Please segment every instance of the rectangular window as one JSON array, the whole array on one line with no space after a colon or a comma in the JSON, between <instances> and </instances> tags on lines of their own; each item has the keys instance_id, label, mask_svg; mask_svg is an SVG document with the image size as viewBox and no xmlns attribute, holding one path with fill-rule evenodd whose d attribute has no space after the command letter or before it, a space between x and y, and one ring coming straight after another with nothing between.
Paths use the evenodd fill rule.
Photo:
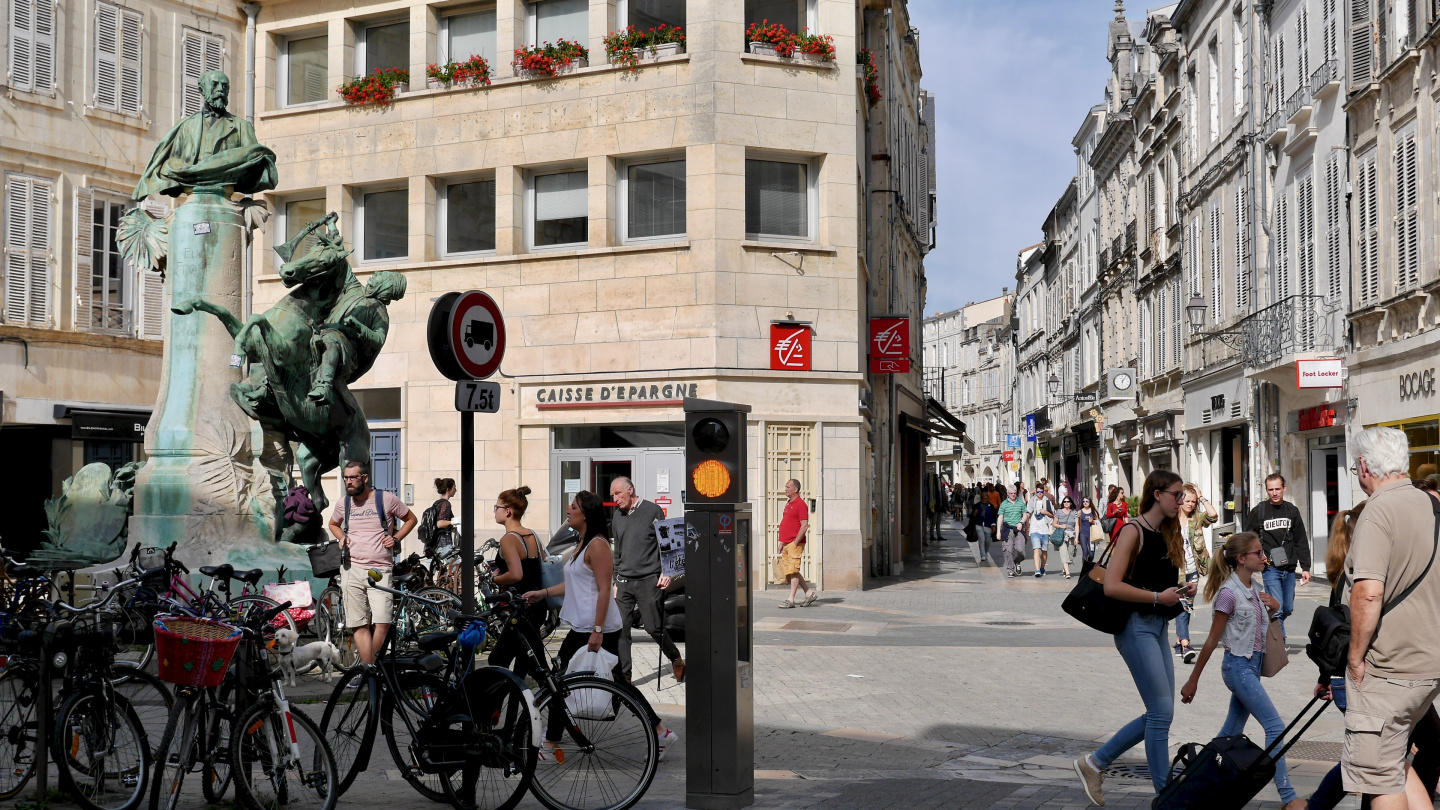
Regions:
<instances>
[{"instance_id":1,"label":"rectangular window","mask_svg":"<svg viewBox=\"0 0 1440 810\"><path fill-rule=\"evenodd\" d=\"M1223 311L1223 299L1221 275L1222 265L1222 205L1218 194L1210 207L1209 250L1209 268L1212 324L1219 324Z\"/></svg>"},{"instance_id":2,"label":"rectangular window","mask_svg":"<svg viewBox=\"0 0 1440 810\"><path fill-rule=\"evenodd\" d=\"M224 43L222 38L184 27L182 31L181 53L182 83L180 117L198 112L204 107L198 84L199 77L205 72L223 70Z\"/></svg>"},{"instance_id":3,"label":"rectangular window","mask_svg":"<svg viewBox=\"0 0 1440 810\"><path fill-rule=\"evenodd\" d=\"M409 51L410 27L408 21L370 26L364 29L362 40L357 49L362 71L366 76L378 70L396 68L408 70L410 66Z\"/></svg>"},{"instance_id":4,"label":"rectangular window","mask_svg":"<svg viewBox=\"0 0 1440 810\"><path fill-rule=\"evenodd\" d=\"M749 238L769 237L810 238L810 199L809 168L808 164L746 159L746 231Z\"/></svg>"},{"instance_id":5,"label":"rectangular window","mask_svg":"<svg viewBox=\"0 0 1440 810\"><path fill-rule=\"evenodd\" d=\"M325 101L329 95L328 81L328 36L319 36L288 40L284 45L282 60L284 95L284 105L291 106Z\"/></svg>"},{"instance_id":6,"label":"rectangular window","mask_svg":"<svg viewBox=\"0 0 1440 810\"><path fill-rule=\"evenodd\" d=\"M446 16L441 19L441 38L442 48L441 61L463 62L474 56L482 56L494 68L496 63L497 45L497 11L493 8Z\"/></svg>"},{"instance_id":7,"label":"rectangular window","mask_svg":"<svg viewBox=\"0 0 1440 810\"><path fill-rule=\"evenodd\" d=\"M1328 294L1330 301L1338 303L1340 301L1343 266L1342 261L1342 234L1343 222L1341 182L1341 153L1332 153L1328 160L1325 172L1325 200Z\"/></svg>"},{"instance_id":8,"label":"rectangular window","mask_svg":"<svg viewBox=\"0 0 1440 810\"><path fill-rule=\"evenodd\" d=\"M1235 120L1239 119L1243 113L1245 68L1244 63L1244 36L1240 18L1238 14L1232 22L1231 44L1232 58L1232 113Z\"/></svg>"},{"instance_id":9,"label":"rectangular window","mask_svg":"<svg viewBox=\"0 0 1440 810\"><path fill-rule=\"evenodd\" d=\"M797 33L809 27L812 31L817 27L814 17L815 10L813 0L745 0L745 25L747 29L751 25L767 21L772 24L778 23L783 25L789 30Z\"/></svg>"},{"instance_id":10,"label":"rectangular window","mask_svg":"<svg viewBox=\"0 0 1440 810\"><path fill-rule=\"evenodd\" d=\"M1220 139L1219 112L1220 108L1219 51L1218 41L1212 40L1207 49L1208 110L1209 143L1213 143Z\"/></svg>"},{"instance_id":11,"label":"rectangular window","mask_svg":"<svg viewBox=\"0 0 1440 810\"><path fill-rule=\"evenodd\" d=\"M1298 12L1296 22L1296 40L1297 88L1305 87L1310 77L1309 21L1308 6L1302 5Z\"/></svg>"},{"instance_id":12,"label":"rectangular window","mask_svg":"<svg viewBox=\"0 0 1440 810\"><path fill-rule=\"evenodd\" d=\"M1370 3L1364 0L1357 2L1353 0L1349 4L1349 31L1351 48L1348 69L1350 77L1350 87L1354 88L1372 83L1375 68L1375 57L1371 24L1371 16Z\"/></svg>"},{"instance_id":13,"label":"rectangular window","mask_svg":"<svg viewBox=\"0 0 1440 810\"><path fill-rule=\"evenodd\" d=\"M588 238L588 172L583 170L536 176L532 183L533 210L532 246L537 247L575 246L587 244Z\"/></svg>"},{"instance_id":14,"label":"rectangular window","mask_svg":"<svg viewBox=\"0 0 1440 810\"><path fill-rule=\"evenodd\" d=\"M1358 266L1360 274L1358 299L1363 304L1375 303L1379 296L1379 214L1377 164L1377 153L1373 149L1357 160L1356 213L1359 256Z\"/></svg>"},{"instance_id":15,"label":"rectangular window","mask_svg":"<svg viewBox=\"0 0 1440 810\"><path fill-rule=\"evenodd\" d=\"M289 200L283 203L281 228L282 242L286 243L295 238L311 222L322 219L326 215L324 199L305 199L303 200ZM318 242L318 238L312 231L293 251L292 258L303 257Z\"/></svg>"},{"instance_id":16,"label":"rectangular window","mask_svg":"<svg viewBox=\"0 0 1440 810\"><path fill-rule=\"evenodd\" d=\"M493 179L448 184L441 199L444 228L444 255L475 253L495 250L495 206L496 184Z\"/></svg>"},{"instance_id":17,"label":"rectangular window","mask_svg":"<svg viewBox=\"0 0 1440 810\"><path fill-rule=\"evenodd\" d=\"M588 47L589 38L588 27L588 0L538 0L527 5L527 23L530 45L559 42L562 38Z\"/></svg>"},{"instance_id":18,"label":"rectangular window","mask_svg":"<svg viewBox=\"0 0 1440 810\"><path fill-rule=\"evenodd\" d=\"M12 0L9 4L9 69L11 85L14 89L29 92L53 94L55 81L55 60L54 3L50 0Z\"/></svg>"},{"instance_id":19,"label":"rectangular window","mask_svg":"<svg viewBox=\"0 0 1440 810\"><path fill-rule=\"evenodd\" d=\"M3 319L6 324L45 327L49 326L51 282L50 270L53 235L53 184L48 180L17 175L7 175L4 208L4 300Z\"/></svg>"},{"instance_id":20,"label":"rectangular window","mask_svg":"<svg viewBox=\"0 0 1440 810\"><path fill-rule=\"evenodd\" d=\"M626 24L640 30L647 30L664 25L684 28L686 19L686 0L620 0L618 11L622 26Z\"/></svg>"},{"instance_id":21,"label":"rectangular window","mask_svg":"<svg viewBox=\"0 0 1440 810\"><path fill-rule=\"evenodd\" d=\"M1249 304L1249 227L1250 223L1249 196L1245 176L1237 178L1235 202L1236 207L1235 222L1235 315L1246 315Z\"/></svg>"},{"instance_id":22,"label":"rectangular window","mask_svg":"<svg viewBox=\"0 0 1440 810\"><path fill-rule=\"evenodd\" d=\"M96 2L93 69L93 100L96 108L138 116L142 109L141 85L142 69L142 16L137 12L102 2Z\"/></svg>"},{"instance_id":23,"label":"rectangular window","mask_svg":"<svg viewBox=\"0 0 1440 810\"><path fill-rule=\"evenodd\" d=\"M1395 197L1397 261L1396 292L1418 286L1420 265L1420 235L1418 204L1418 156L1415 130L1411 129L1396 138L1394 159L1396 199Z\"/></svg>"},{"instance_id":24,"label":"rectangular window","mask_svg":"<svg viewBox=\"0 0 1440 810\"><path fill-rule=\"evenodd\" d=\"M363 261L403 260L408 257L408 191L402 190L377 191L363 194L358 216L361 221L359 230L363 241L362 257Z\"/></svg>"},{"instance_id":25,"label":"rectangular window","mask_svg":"<svg viewBox=\"0 0 1440 810\"><path fill-rule=\"evenodd\" d=\"M108 199L95 194L92 205L91 236L90 323L92 329L129 334L134 326L131 315L133 293L134 273L121 256L116 237L119 229L121 215L135 204Z\"/></svg>"},{"instance_id":26,"label":"rectangular window","mask_svg":"<svg viewBox=\"0 0 1440 810\"><path fill-rule=\"evenodd\" d=\"M1314 173L1307 173L1299 179L1297 186L1297 215L1296 219L1297 245L1298 295L1309 296L1315 294L1316 263L1314 205Z\"/></svg>"},{"instance_id":27,"label":"rectangular window","mask_svg":"<svg viewBox=\"0 0 1440 810\"><path fill-rule=\"evenodd\" d=\"M624 207L624 232L626 240L636 240L683 236L686 232L686 164L684 160L628 165L622 178Z\"/></svg>"},{"instance_id":28,"label":"rectangular window","mask_svg":"<svg viewBox=\"0 0 1440 810\"><path fill-rule=\"evenodd\" d=\"M1276 258L1276 270L1274 282L1275 300L1278 301L1291 296L1290 259L1289 207L1289 199L1292 193L1289 188L1284 188L1277 194L1275 204L1275 215L1273 229L1275 234Z\"/></svg>"},{"instance_id":29,"label":"rectangular window","mask_svg":"<svg viewBox=\"0 0 1440 810\"><path fill-rule=\"evenodd\" d=\"M1328 61L1338 59L1338 19L1336 14L1337 6L1337 0L1322 0L1323 29L1322 34L1322 48L1323 60Z\"/></svg>"}]
</instances>

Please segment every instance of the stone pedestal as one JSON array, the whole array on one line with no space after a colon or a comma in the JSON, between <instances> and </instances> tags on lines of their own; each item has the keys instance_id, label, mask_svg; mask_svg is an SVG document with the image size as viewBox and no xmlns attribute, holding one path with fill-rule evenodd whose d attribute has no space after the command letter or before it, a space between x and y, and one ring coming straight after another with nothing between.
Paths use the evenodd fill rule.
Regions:
<instances>
[{"instance_id":1,"label":"stone pedestal","mask_svg":"<svg viewBox=\"0 0 1440 810\"><path fill-rule=\"evenodd\" d=\"M163 369L156 410L147 427L144 446L149 459L137 476L129 536L150 547L180 543L179 556L193 565L225 563L272 568L279 560L290 566L304 556L302 548L278 547L273 539L275 502L269 473L259 461L260 428L232 401L230 387L241 379L241 370L230 365L234 341L219 317L198 311L187 314L169 312L165 323ZM191 197L171 214L168 244L167 296L169 305L199 296L238 315L242 314L243 259L246 236L241 211L217 189L196 188Z\"/></svg>"}]
</instances>

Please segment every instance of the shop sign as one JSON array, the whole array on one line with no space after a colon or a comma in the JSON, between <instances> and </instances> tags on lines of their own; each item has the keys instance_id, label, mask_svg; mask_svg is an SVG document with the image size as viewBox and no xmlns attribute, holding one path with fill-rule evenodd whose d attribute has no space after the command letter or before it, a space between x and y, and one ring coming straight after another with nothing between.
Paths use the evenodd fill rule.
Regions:
<instances>
[{"instance_id":1,"label":"shop sign","mask_svg":"<svg viewBox=\"0 0 1440 810\"><path fill-rule=\"evenodd\" d=\"M889 373L910 373L910 336L909 317L881 317L870 319L869 344L870 372L874 374Z\"/></svg>"},{"instance_id":2,"label":"shop sign","mask_svg":"<svg viewBox=\"0 0 1440 810\"><path fill-rule=\"evenodd\" d=\"M1065 435L1062 440L1062 450L1064 455L1069 456L1075 455L1077 451L1077 441L1075 436L1071 435Z\"/></svg>"},{"instance_id":3,"label":"shop sign","mask_svg":"<svg viewBox=\"0 0 1440 810\"><path fill-rule=\"evenodd\" d=\"M623 384L543 387L536 390L536 404L540 410L598 407L640 407L681 406L685 397L698 398L698 383L688 382L671 382L633 385Z\"/></svg>"},{"instance_id":4,"label":"shop sign","mask_svg":"<svg viewBox=\"0 0 1440 810\"><path fill-rule=\"evenodd\" d=\"M1025 417L1026 435L1026 440L1033 443L1037 441L1036 415L1030 414Z\"/></svg>"},{"instance_id":5,"label":"shop sign","mask_svg":"<svg viewBox=\"0 0 1440 810\"><path fill-rule=\"evenodd\" d=\"M1008 450L1003 451L1002 457L1003 461L1009 462L1014 460L1015 451L1007 449Z\"/></svg>"},{"instance_id":6,"label":"shop sign","mask_svg":"<svg viewBox=\"0 0 1440 810\"><path fill-rule=\"evenodd\" d=\"M1335 403L1331 403L1291 412L1290 429L1297 431L1305 431L1322 429L1341 426L1346 423L1346 411L1342 408L1337 408Z\"/></svg>"},{"instance_id":7,"label":"shop sign","mask_svg":"<svg viewBox=\"0 0 1440 810\"><path fill-rule=\"evenodd\" d=\"M1006 434L1006 447L1017 449L1022 446L1022 437L1018 434Z\"/></svg>"},{"instance_id":8,"label":"shop sign","mask_svg":"<svg viewBox=\"0 0 1440 810\"><path fill-rule=\"evenodd\" d=\"M1343 373L1343 359L1334 358L1330 359L1296 360L1297 389L1319 389L1340 388L1344 386Z\"/></svg>"},{"instance_id":9,"label":"shop sign","mask_svg":"<svg viewBox=\"0 0 1440 810\"><path fill-rule=\"evenodd\" d=\"M807 371L811 370L811 331L809 325L770 324L770 370L778 370Z\"/></svg>"},{"instance_id":10,"label":"shop sign","mask_svg":"<svg viewBox=\"0 0 1440 810\"><path fill-rule=\"evenodd\" d=\"M151 415L142 413L124 413L75 410L71 409L70 413L71 423L71 439L143 442L145 429Z\"/></svg>"},{"instance_id":11,"label":"shop sign","mask_svg":"<svg viewBox=\"0 0 1440 810\"><path fill-rule=\"evenodd\" d=\"M1433 367L1422 371L1407 373L1399 376L1399 386L1400 400L1405 401L1417 398L1433 396L1435 392L1435 370Z\"/></svg>"},{"instance_id":12,"label":"shop sign","mask_svg":"<svg viewBox=\"0 0 1440 810\"><path fill-rule=\"evenodd\" d=\"M1047 445L1037 445L1036 451L1037 458L1044 460L1049 458L1051 448Z\"/></svg>"}]
</instances>

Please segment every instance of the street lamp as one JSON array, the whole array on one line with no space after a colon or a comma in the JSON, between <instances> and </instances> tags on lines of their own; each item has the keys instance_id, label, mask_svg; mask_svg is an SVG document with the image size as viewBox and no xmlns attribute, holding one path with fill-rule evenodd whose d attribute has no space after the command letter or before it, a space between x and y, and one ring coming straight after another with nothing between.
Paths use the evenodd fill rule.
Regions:
<instances>
[{"instance_id":1,"label":"street lamp","mask_svg":"<svg viewBox=\"0 0 1440 810\"><path fill-rule=\"evenodd\" d=\"M1053 371L1049 376L1047 382L1048 389L1051 396L1058 396L1060 385L1060 381Z\"/></svg>"},{"instance_id":2,"label":"street lamp","mask_svg":"<svg viewBox=\"0 0 1440 810\"><path fill-rule=\"evenodd\" d=\"M1206 302L1196 291L1191 297L1186 307L1191 331L1192 334L1197 334L1203 328L1204 324L1206 309Z\"/></svg>"}]
</instances>

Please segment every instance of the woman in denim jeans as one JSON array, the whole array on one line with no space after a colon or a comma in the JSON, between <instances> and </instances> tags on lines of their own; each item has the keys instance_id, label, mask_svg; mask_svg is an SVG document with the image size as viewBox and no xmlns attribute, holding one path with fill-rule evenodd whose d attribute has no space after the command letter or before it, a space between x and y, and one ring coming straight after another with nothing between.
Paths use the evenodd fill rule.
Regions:
<instances>
[{"instance_id":1,"label":"woman in denim jeans","mask_svg":"<svg viewBox=\"0 0 1440 810\"><path fill-rule=\"evenodd\" d=\"M1182 503L1179 517L1187 532L1185 582L1198 581L1200 575L1209 568L1210 556L1203 529L1216 522L1218 515L1213 505L1201 495L1198 488L1192 484L1185 484L1186 497ZM1192 648L1190 642L1190 615L1193 610L1193 599L1186 599L1181 601L1184 611L1176 618L1176 634L1177 640L1175 652L1187 664L1194 664L1197 654Z\"/></svg>"},{"instance_id":2,"label":"woman in denim jeans","mask_svg":"<svg viewBox=\"0 0 1440 810\"><path fill-rule=\"evenodd\" d=\"M1101 788L1105 771L1120 755L1143 741L1152 784L1158 794L1169 775L1168 734L1174 712L1174 668L1168 637L1168 622L1178 614L1180 598L1194 595L1195 584L1177 585L1184 562L1184 535L1177 516L1184 496L1183 480L1173 472L1157 469L1146 478L1138 517L1128 523L1116 534L1104 585L1107 597L1134 605L1125 629L1115 637L1115 644L1130 671L1145 707L1145 712L1121 728L1097 752L1076 760L1074 766L1089 800L1103 807Z\"/></svg>"},{"instance_id":3,"label":"woman in denim jeans","mask_svg":"<svg viewBox=\"0 0 1440 810\"><path fill-rule=\"evenodd\" d=\"M1223 639L1226 648L1222 665L1223 681L1232 694L1227 718L1218 736L1242 735L1247 720L1253 715L1265 729L1266 746L1273 744L1284 732L1285 722L1273 705L1260 680L1267 630L1271 612L1280 610L1277 600L1265 592L1262 576L1267 560L1259 536L1251 531L1231 535L1219 553L1212 556L1205 592L1206 599L1214 602L1214 614L1209 634L1191 676L1181 689L1182 702L1189 704L1195 696L1201 674L1217 645ZM1285 810L1304 810L1307 802L1300 798L1290 782L1285 760L1276 760L1274 780Z\"/></svg>"}]
</instances>

